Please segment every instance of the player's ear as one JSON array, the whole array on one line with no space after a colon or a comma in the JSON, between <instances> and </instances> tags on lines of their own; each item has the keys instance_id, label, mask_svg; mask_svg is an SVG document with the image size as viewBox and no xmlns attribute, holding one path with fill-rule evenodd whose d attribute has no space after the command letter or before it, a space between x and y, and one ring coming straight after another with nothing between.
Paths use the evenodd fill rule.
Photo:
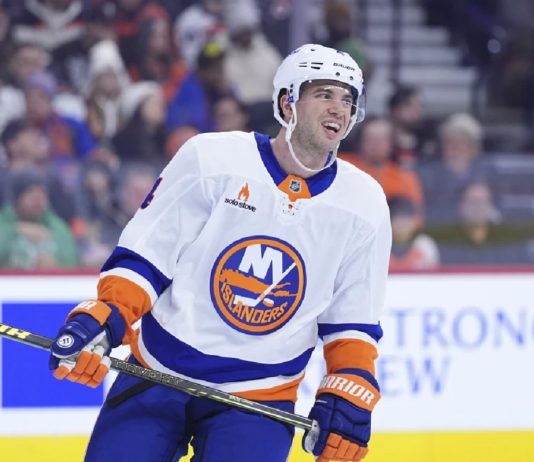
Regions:
<instances>
[{"instance_id":1,"label":"player's ear","mask_svg":"<svg viewBox=\"0 0 534 462\"><path fill-rule=\"evenodd\" d=\"M289 103L287 94L285 94L280 97L279 102L279 106L281 110L284 120L290 120L293 114L292 108L290 103Z\"/></svg>"}]
</instances>

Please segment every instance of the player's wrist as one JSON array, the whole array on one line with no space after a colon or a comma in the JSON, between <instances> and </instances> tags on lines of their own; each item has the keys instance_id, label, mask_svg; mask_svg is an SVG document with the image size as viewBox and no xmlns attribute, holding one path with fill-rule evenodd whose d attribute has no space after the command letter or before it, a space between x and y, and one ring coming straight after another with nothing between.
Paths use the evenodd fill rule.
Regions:
<instances>
[{"instance_id":1,"label":"player's wrist","mask_svg":"<svg viewBox=\"0 0 534 462\"><path fill-rule=\"evenodd\" d=\"M360 376L366 380L380 392L380 387L377 380L372 373L366 370L358 368L343 368L335 371L335 373L340 373L356 375Z\"/></svg>"}]
</instances>

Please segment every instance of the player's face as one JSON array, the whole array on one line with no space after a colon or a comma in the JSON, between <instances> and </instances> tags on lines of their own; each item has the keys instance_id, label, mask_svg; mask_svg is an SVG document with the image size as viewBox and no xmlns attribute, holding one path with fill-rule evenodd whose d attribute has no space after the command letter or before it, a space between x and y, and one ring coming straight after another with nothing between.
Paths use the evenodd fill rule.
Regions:
<instances>
[{"instance_id":1,"label":"player's face","mask_svg":"<svg viewBox=\"0 0 534 462\"><path fill-rule=\"evenodd\" d=\"M336 148L343 137L350 121L351 111L353 107L353 97L349 86L333 81L319 80L306 83L302 94L297 103L297 124L295 132L300 141L308 141L315 149L326 153Z\"/></svg>"}]
</instances>

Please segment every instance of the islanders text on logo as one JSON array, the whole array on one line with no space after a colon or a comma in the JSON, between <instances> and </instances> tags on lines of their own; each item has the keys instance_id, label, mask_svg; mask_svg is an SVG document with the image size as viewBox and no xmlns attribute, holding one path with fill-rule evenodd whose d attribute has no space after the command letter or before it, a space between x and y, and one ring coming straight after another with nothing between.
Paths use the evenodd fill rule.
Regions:
<instances>
[{"instance_id":1,"label":"islanders text on logo","mask_svg":"<svg viewBox=\"0 0 534 462\"><path fill-rule=\"evenodd\" d=\"M261 335L270 333L280 328L295 314L301 303L305 293L306 281L305 269L302 258L296 250L286 242L268 236L252 236L233 243L221 252L212 269L210 285L212 300L218 313L225 322L235 329L248 334Z\"/></svg>"}]
</instances>

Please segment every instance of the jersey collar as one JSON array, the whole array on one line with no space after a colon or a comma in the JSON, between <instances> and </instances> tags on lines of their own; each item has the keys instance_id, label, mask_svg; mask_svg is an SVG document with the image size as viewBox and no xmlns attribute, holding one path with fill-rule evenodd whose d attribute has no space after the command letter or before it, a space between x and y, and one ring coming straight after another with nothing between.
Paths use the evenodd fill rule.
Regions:
<instances>
[{"instance_id":1,"label":"jersey collar","mask_svg":"<svg viewBox=\"0 0 534 462\"><path fill-rule=\"evenodd\" d=\"M289 195L292 200L291 194L291 185L300 182L302 183L301 191L309 191L308 197L313 197L323 192L331 185L335 178L337 173L337 162L335 162L329 167L306 179L293 175L288 175L282 168L276 158L272 149L269 135L254 132L256 142L259 153L264 164L275 184ZM306 195L297 195L293 198L306 197Z\"/></svg>"}]
</instances>

